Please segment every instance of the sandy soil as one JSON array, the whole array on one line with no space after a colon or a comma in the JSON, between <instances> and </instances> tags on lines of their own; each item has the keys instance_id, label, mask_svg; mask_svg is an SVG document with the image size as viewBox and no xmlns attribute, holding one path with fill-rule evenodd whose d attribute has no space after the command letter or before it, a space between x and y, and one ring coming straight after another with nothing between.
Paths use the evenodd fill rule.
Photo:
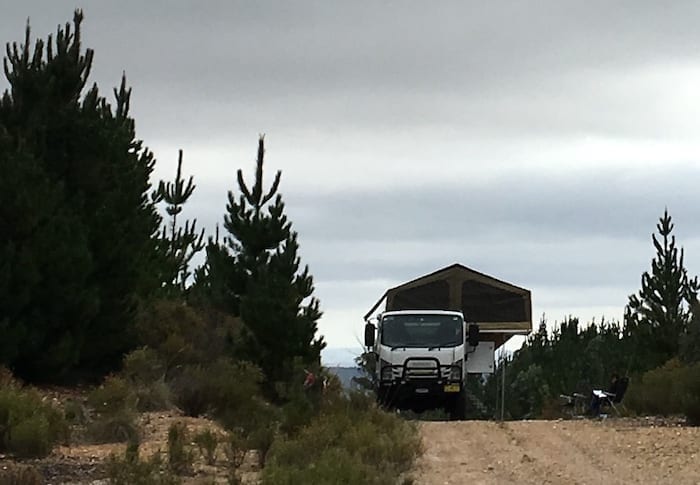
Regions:
<instances>
[{"instance_id":1,"label":"sandy soil","mask_svg":"<svg viewBox=\"0 0 700 485\"><path fill-rule=\"evenodd\" d=\"M57 446L47 458L32 460L25 460L24 463L35 466L46 478L46 483L52 485L106 485L104 464L110 455L122 456L127 445L120 443L110 444L73 444L69 446ZM167 450L167 436L170 425L177 422L185 424L191 436L206 429L222 435L226 432L215 422L202 418L185 417L173 411L145 413L141 415L140 424L143 435L139 453L142 458L148 458L155 454ZM218 447L216 454L216 464L207 466L204 459L197 451L192 442L190 447L193 454L193 468L189 476L181 477L184 485L207 483L227 483L227 461L222 445ZM259 482L259 470L257 452L250 451L238 473L244 484L254 484ZM0 454L0 468L8 464L13 460Z\"/></svg>"},{"instance_id":2,"label":"sandy soil","mask_svg":"<svg viewBox=\"0 0 700 485\"><path fill-rule=\"evenodd\" d=\"M424 455L419 459L415 476L417 483L425 485L486 484L700 484L700 429L675 425L659 425L624 419L609 419L601 421L580 420L572 421L527 421L502 423L477 421L451 422L425 422L419 424L424 446Z\"/></svg>"}]
</instances>

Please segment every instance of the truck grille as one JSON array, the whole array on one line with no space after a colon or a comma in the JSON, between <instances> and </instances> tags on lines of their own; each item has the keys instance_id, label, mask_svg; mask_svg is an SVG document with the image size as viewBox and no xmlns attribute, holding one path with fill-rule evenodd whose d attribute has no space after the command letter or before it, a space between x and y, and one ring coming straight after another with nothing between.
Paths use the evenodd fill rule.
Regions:
<instances>
[{"instance_id":1,"label":"truck grille","mask_svg":"<svg viewBox=\"0 0 700 485\"><path fill-rule=\"evenodd\" d=\"M430 362L425 362L418 361L414 362L409 362L405 369L405 379L435 379L440 378L440 370L438 366Z\"/></svg>"},{"instance_id":2,"label":"truck grille","mask_svg":"<svg viewBox=\"0 0 700 485\"><path fill-rule=\"evenodd\" d=\"M386 371L390 368L393 379L410 381L411 380L433 380L440 381L449 379L452 367L448 365L443 366L439 366L436 359L430 359L429 361L416 359L408 362L404 365L392 365L387 362L383 361L382 369ZM385 375L383 370L382 374Z\"/></svg>"},{"instance_id":3,"label":"truck grille","mask_svg":"<svg viewBox=\"0 0 700 485\"><path fill-rule=\"evenodd\" d=\"M406 371L406 379L419 379L423 378L427 379L428 378L433 379L439 377L438 371L435 368L431 369L414 369L408 368Z\"/></svg>"}]
</instances>

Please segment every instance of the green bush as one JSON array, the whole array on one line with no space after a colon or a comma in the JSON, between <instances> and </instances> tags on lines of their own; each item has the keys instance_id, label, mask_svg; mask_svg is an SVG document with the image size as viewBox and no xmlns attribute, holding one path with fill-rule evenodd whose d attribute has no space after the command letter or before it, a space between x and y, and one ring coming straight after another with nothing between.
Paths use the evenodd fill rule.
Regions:
<instances>
[{"instance_id":1,"label":"green bush","mask_svg":"<svg viewBox=\"0 0 700 485\"><path fill-rule=\"evenodd\" d=\"M380 476L376 475L377 471L371 465L364 462L358 454L349 454L347 450L337 447L326 449L319 449L317 453L313 453L313 465L306 467L270 465L264 469L264 477L263 484L268 485L291 485L305 483L320 485L340 485L371 484L384 485L396 482L395 478L380 471Z\"/></svg>"},{"instance_id":2,"label":"green bush","mask_svg":"<svg viewBox=\"0 0 700 485\"><path fill-rule=\"evenodd\" d=\"M121 375L128 383L134 395L136 402L136 406L139 411L157 411L170 408L171 396L170 390L165 381L165 365L154 350L146 347L136 350L127 355L124 359Z\"/></svg>"},{"instance_id":3,"label":"green bush","mask_svg":"<svg viewBox=\"0 0 700 485\"><path fill-rule=\"evenodd\" d=\"M11 428L7 438L8 448L19 456L32 457L43 457L50 453L52 446L48 420L44 415L34 415L26 419L21 421Z\"/></svg>"},{"instance_id":4,"label":"green bush","mask_svg":"<svg viewBox=\"0 0 700 485\"><path fill-rule=\"evenodd\" d=\"M213 406L212 402L214 398L211 394L211 386L207 382L211 377L208 369L201 365L188 365L183 368L174 379L171 385L175 402L185 415L195 417L206 414Z\"/></svg>"},{"instance_id":5,"label":"green bush","mask_svg":"<svg viewBox=\"0 0 700 485\"><path fill-rule=\"evenodd\" d=\"M42 476L33 466L11 463L8 465L0 468L0 485L41 485L44 481Z\"/></svg>"},{"instance_id":6,"label":"green bush","mask_svg":"<svg viewBox=\"0 0 700 485\"><path fill-rule=\"evenodd\" d=\"M188 447L189 435L186 424L178 422L171 425L168 431L168 461L170 469L174 472L181 474L187 473L191 470L193 458L192 454Z\"/></svg>"},{"instance_id":7,"label":"green bush","mask_svg":"<svg viewBox=\"0 0 700 485\"><path fill-rule=\"evenodd\" d=\"M69 428L61 411L43 400L40 394L34 390L22 387L14 381L0 389L0 452L6 452L25 457L40 457L48 454L56 442L67 439L69 434Z\"/></svg>"},{"instance_id":8,"label":"green bush","mask_svg":"<svg viewBox=\"0 0 700 485\"><path fill-rule=\"evenodd\" d=\"M323 390L323 379L332 386L334 386L336 377L317 370L314 372L317 376L316 383L305 389L304 384L306 374L303 366L297 362L292 382L277 385L276 391L283 403L281 407L280 432L287 434L294 434L302 427L307 425L319 412ZM334 393L331 388L328 393Z\"/></svg>"},{"instance_id":9,"label":"green bush","mask_svg":"<svg viewBox=\"0 0 700 485\"><path fill-rule=\"evenodd\" d=\"M665 415L678 414L682 413L680 401L674 393L679 383L680 376L683 372L683 367L677 359L672 359L663 366L649 371L636 378L631 379L628 390L624 399L625 407L639 414Z\"/></svg>"},{"instance_id":10,"label":"green bush","mask_svg":"<svg viewBox=\"0 0 700 485\"><path fill-rule=\"evenodd\" d=\"M224 451L228 460L229 467L235 471L243 464L248 448L246 440L237 433L232 432L228 434L225 444Z\"/></svg>"},{"instance_id":11,"label":"green bush","mask_svg":"<svg viewBox=\"0 0 700 485\"><path fill-rule=\"evenodd\" d=\"M137 331L141 344L154 349L164 362L166 373L173 368L194 362L200 362L206 357L201 350L204 346L203 341L206 337L206 326L199 314L192 308L180 302L165 300L155 302L143 311L137 320Z\"/></svg>"},{"instance_id":12,"label":"green bush","mask_svg":"<svg viewBox=\"0 0 700 485\"><path fill-rule=\"evenodd\" d=\"M99 414L95 419L88 424L87 429L87 435L91 442L96 443L113 443L120 442L139 441L141 433L138 423L138 416L133 410L123 409L112 413Z\"/></svg>"},{"instance_id":13,"label":"green bush","mask_svg":"<svg viewBox=\"0 0 700 485\"><path fill-rule=\"evenodd\" d=\"M138 453L138 446L135 450L128 448L123 457L118 457L111 455L107 461L107 477L111 485L179 485L182 481L176 476L164 469L160 454L156 454L148 460L141 460Z\"/></svg>"},{"instance_id":14,"label":"green bush","mask_svg":"<svg viewBox=\"0 0 700 485\"><path fill-rule=\"evenodd\" d=\"M181 302L165 300L155 302L141 312L136 327L140 344L154 350L163 364L166 382L184 366L208 363L230 353L229 344L239 332L241 325L238 319L212 309L195 308Z\"/></svg>"},{"instance_id":15,"label":"green bush","mask_svg":"<svg viewBox=\"0 0 700 485\"><path fill-rule=\"evenodd\" d=\"M295 396L281 407L281 411L282 417L280 425L280 429L283 433L290 434L294 434L302 427L308 425L313 418L317 414L317 410L312 401L302 394Z\"/></svg>"},{"instance_id":16,"label":"green bush","mask_svg":"<svg viewBox=\"0 0 700 485\"><path fill-rule=\"evenodd\" d=\"M105 415L117 414L126 409L135 410L137 403L137 398L135 392L126 379L120 376L111 375L107 377L102 385L91 392L88 396L88 403L97 413Z\"/></svg>"},{"instance_id":17,"label":"green bush","mask_svg":"<svg viewBox=\"0 0 700 485\"><path fill-rule=\"evenodd\" d=\"M414 425L377 408L370 397L354 393L345 398L335 400L323 408L319 416L315 418L295 436L275 440L268 455L266 467L263 472L263 484L313 483L318 484L352 484L356 483L383 484L394 482L399 475L409 469L420 450L420 441Z\"/></svg>"},{"instance_id":18,"label":"green bush","mask_svg":"<svg viewBox=\"0 0 700 485\"><path fill-rule=\"evenodd\" d=\"M164 379L165 366L155 350L147 347L143 347L133 351L125 356L121 373L125 378L132 382L146 384Z\"/></svg>"},{"instance_id":19,"label":"green bush","mask_svg":"<svg viewBox=\"0 0 700 485\"><path fill-rule=\"evenodd\" d=\"M688 367L685 374L685 381L682 388L679 390L681 403L682 412L686 417L688 424L695 426L700 426L700 362Z\"/></svg>"},{"instance_id":20,"label":"green bush","mask_svg":"<svg viewBox=\"0 0 700 485\"><path fill-rule=\"evenodd\" d=\"M216 451L219 444L219 436L209 428L198 433L194 436L193 441L198 448L200 453L208 465L214 465L216 460Z\"/></svg>"},{"instance_id":21,"label":"green bush","mask_svg":"<svg viewBox=\"0 0 700 485\"><path fill-rule=\"evenodd\" d=\"M247 433L262 427L269 426L276 416L276 410L262 400L260 385L263 376L258 368L246 362L233 362L227 359L220 359L211 364L186 366L180 375L176 377L172 385L175 401L186 415L195 416L208 414L215 418L227 429L242 429Z\"/></svg>"},{"instance_id":22,"label":"green bush","mask_svg":"<svg viewBox=\"0 0 700 485\"><path fill-rule=\"evenodd\" d=\"M102 385L91 392L88 397L88 403L95 411L96 415L92 421L88 423L87 432L89 439L96 443L104 443L134 441L138 441L140 432L137 420L137 396L129 382L121 376L108 376Z\"/></svg>"},{"instance_id":23,"label":"green bush","mask_svg":"<svg viewBox=\"0 0 700 485\"><path fill-rule=\"evenodd\" d=\"M685 415L689 424L700 425L700 364L684 366L676 359L672 359L663 366L645 373L638 379L632 381L624 401L627 408L638 414L671 415Z\"/></svg>"},{"instance_id":24,"label":"green bush","mask_svg":"<svg viewBox=\"0 0 700 485\"><path fill-rule=\"evenodd\" d=\"M272 446L277 436L274 428L270 426L263 426L254 430L248 434L247 441L249 448L258 451L260 466L264 466L266 463L267 457Z\"/></svg>"},{"instance_id":25,"label":"green bush","mask_svg":"<svg viewBox=\"0 0 700 485\"><path fill-rule=\"evenodd\" d=\"M87 424L89 417L88 411L84 403L79 400L70 398L63 405L64 415L66 420L73 425L83 425Z\"/></svg>"}]
</instances>

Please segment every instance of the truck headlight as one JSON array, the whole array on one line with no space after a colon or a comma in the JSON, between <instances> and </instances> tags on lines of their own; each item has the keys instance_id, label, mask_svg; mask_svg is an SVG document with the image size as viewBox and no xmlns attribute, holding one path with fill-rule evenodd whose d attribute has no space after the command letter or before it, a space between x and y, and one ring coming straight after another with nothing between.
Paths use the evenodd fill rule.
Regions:
<instances>
[{"instance_id":1,"label":"truck headlight","mask_svg":"<svg viewBox=\"0 0 700 485\"><path fill-rule=\"evenodd\" d=\"M454 363L451 369L449 379L453 381L461 381L462 377L463 360L461 358L460 360Z\"/></svg>"}]
</instances>

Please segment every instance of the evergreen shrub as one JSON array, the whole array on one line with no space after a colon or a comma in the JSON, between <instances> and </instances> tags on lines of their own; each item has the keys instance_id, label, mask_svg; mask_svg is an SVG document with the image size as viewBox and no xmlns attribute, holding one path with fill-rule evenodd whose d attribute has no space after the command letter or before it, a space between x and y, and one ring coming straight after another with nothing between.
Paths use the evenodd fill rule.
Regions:
<instances>
[{"instance_id":1,"label":"evergreen shrub","mask_svg":"<svg viewBox=\"0 0 700 485\"><path fill-rule=\"evenodd\" d=\"M140 411L158 411L170 408L171 396L170 390L165 381L165 366L155 351L147 347L143 347L132 352L125 357L121 375L127 380L136 400L136 408Z\"/></svg>"},{"instance_id":2,"label":"evergreen shrub","mask_svg":"<svg viewBox=\"0 0 700 485\"><path fill-rule=\"evenodd\" d=\"M681 404L682 411L686 418L688 424L695 426L700 426L700 362L686 368L684 382L682 386L678 391Z\"/></svg>"},{"instance_id":3,"label":"evergreen shrub","mask_svg":"<svg viewBox=\"0 0 700 485\"><path fill-rule=\"evenodd\" d=\"M377 484L392 483L409 469L420 451L420 441L414 424L378 409L370 397L354 393L329 402L314 419L294 436L277 438L271 447L263 473L263 484L319 483L350 484L358 483Z\"/></svg>"},{"instance_id":4,"label":"evergreen shrub","mask_svg":"<svg viewBox=\"0 0 700 485\"><path fill-rule=\"evenodd\" d=\"M135 409L137 400L134 392L127 380L120 376L111 375L106 377L102 385L92 391L88 396L88 404L95 409L96 412L102 414L113 414L125 409Z\"/></svg>"},{"instance_id":5,"label":"evergreen shrub","mask_svg":"<svg viewBox=\"0 0 700 485\"><path fill-rule=\"evenodd\" d=\"M189 433L184 423L178 422L171 425L168 430L168 462L170 470L176 473L181 474L188 473L192 468L193 454L189 448Z\"/></svg>"},{"instance_id":6,"label":"evergreen shrub","mask_svg":"<svg viewBox=\"0 0 700 485\"><path fill-rule=\"evenodd\" d=\"M95 410L96 416L88 425L87 431L90 439L94 442L99 443L122 442L134 440L138 440L140 432L137 420L137 396L127 380L119 376L108 376L102 385L91 392L88 397L88 404Z\"/></svg>"},{"instance_id":7,"label":"evergreen shrub","mask_svg":"<svg viewBox=\"0 0 700 485\"><path fill-rule=\"evenodd\" d=\"M68 425L61 411L43 400L39 393L32 389L22 387L18 384L8 380L11 383L0 388L0 452L8 452L23 457L42 457L47 455L58 441L67 440L69 433Z\"/></svg>"},{"instance_id":8,"label":"evergreen shrub","mask_svg":"<svg viewBox=\"0 0 700 485\"><path fill-rule=\"evenodd\" d=\"M44 482L43 478L39 472L34 467L27 465L12 463L8 465L0 468L0 485L42 485Z\"/></svg>"},{"instance_id":9,"label":"evergreen shrub","mask_svg":"<svg viewBox=\"0 0 700 485\"><path fill-rule=\"evenodd\" d=\"M208 465L214 465L216 461L216 453L219 443L219 437L217 433L207 428L194 435L193 441L198 448L201 456L203 457Z\"/></svg>"},{"instance_id":10,"label":"evergreen shrub","mask_svg":"<svg viewBox=\"0 0 700 485\"><path fill-rule=\"evenodd\" d=\"M644 373L639 379L632 381L624 401L627 408L638 414L669 415L685 415L688 423L692 425L700 425L700 364L684 366L676 359L672 359L661 367Z\"/></svg>"},{"instance_id":11,"label":"evergreen shrub","mask_svg":"<svg viewBox=\"0 0 700 485\"><path fill-rule=\"evenodd\" d=\"M92 421L87 425L87 434L90 440L94 443L108 443L125 442L140 439L140 430L137 415L133 410L123 409L113 413L105 414L100 414Z\"/></svg>"},{"instance_id":12,"label":"evergreen shrub","mask_svg":"<svg viewBox=\"0 0 700 485\"><path fill-rule=\"evenodd\" d=\"M269 426L275 417L275 410L262 399L260 384L262 380L262 375L257 367L247 362L234 362L228 359L220 359L210 364L186 366L181 373L172 383L175 401L186 415L195 416L208 414L215 418L227 429L243 429L246 433L259 428Z\"/></svg>"},{"instance_id":13,"label":"evergreen shrub","mask_svg":"<svg viewBox=\"0 0 700 485\"><path fill-rule=\"evenodd\" d=\"M138 447L134 450L127 449L124 455L120 457L113 455L110 456L107 462L107 475L110 485L179 485L182 481L163 467L163 463L159 453L154 454L150 459L146 460L140 458L138 452Z\"/></svg>"},{"instance_id":14,"label":"evergreen shrub","mask_svg":"<svg viewBox=\"0 0 700 485\"><path fill-rule=\"evenodd\" d=\"M171 380L185 366L212 362L229 353L228 342L236 336L241 325L238 319L209 308L197 308L179 301L162 299L153 302L141 311L137 320L136 329L140 345L149 349L150 359L155 355L158 360L157 367L167 381Z\"/></svg>"}]
</instances>

